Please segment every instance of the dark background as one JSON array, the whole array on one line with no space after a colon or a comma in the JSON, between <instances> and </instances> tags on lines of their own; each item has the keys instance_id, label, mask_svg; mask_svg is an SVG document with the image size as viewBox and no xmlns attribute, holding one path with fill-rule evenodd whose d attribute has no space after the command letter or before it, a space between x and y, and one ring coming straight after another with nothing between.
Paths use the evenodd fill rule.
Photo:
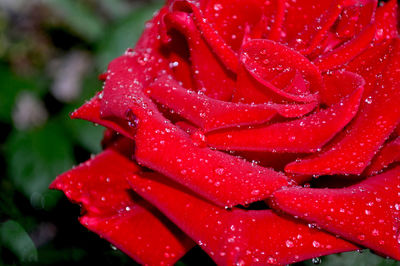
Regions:
<instances>
[{"instance_id":1,"label":"dark background","mask_svg":"<svg viewBox=\"0 0 400 266\"><path fill-rule=\"evenodd\" d=\"M141 33L145 20L149 19L154 11L162 5L162 1L128 0L0 0L0 265L97 265L135 265L134 261L80 225L77 219L80 213L79 206L70 203L60 192L48 190L48 186L57 175L99 152L103 129L87 122L68 119L68 114L102 87L96 76L105 70L108 62L133 45ZM322 265L397 265L395 261L384 259L365 251L322 257ZM211 260L197 247L187 254L177 265L199 265L212 264ZM297 265L312 265L321 261L315 259Z\"/></svg>"}]
</instances>

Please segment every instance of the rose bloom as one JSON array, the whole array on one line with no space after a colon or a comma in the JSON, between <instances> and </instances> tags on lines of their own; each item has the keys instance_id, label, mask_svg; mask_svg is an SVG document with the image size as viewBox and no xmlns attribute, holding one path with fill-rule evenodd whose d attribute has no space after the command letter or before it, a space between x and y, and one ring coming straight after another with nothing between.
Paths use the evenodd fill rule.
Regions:
<instances>
[{"instance_id":1,"label":"rose bloom","mask_svg":"<svg viewBox=\"0 0 400 266\"><path fill-rule=\"evenodd\" d=\"M84 226L106 239L139 263L148 265L173 264L197 244L219 265L281 265L329 254L368 248L378 254L400 260L400 44L396 1L356 0L321 1L317 0L211 0L186 1L170 0L149 22L136 46L111 62L106 73L100 76L104 81L104 89L70 116L100 124L107 128L102 144L104 149L100 154L60 176L51 184L51 188L62 190L71 201L81 204L84 211L80 221Z\"/></svg>"}]
</instances>

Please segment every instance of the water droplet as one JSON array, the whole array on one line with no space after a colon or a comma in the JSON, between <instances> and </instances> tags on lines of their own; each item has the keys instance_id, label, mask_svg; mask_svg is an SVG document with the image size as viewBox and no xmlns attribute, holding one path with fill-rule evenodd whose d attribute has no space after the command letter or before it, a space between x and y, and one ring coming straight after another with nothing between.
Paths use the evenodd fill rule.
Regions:
<instances>
[{"instance_id":1,"label":"water droplet","mask_svg":"<svg viewBox=\"0 0 400 266\"><path fill-rule=\"evenodd\" d=\"M240 261L236 262L236 266L244 266L245 264L246 263L242 260L238 260Z\"/></svg>"},{"instance_id":2,"label":"water droplet","mask_svg":"<svg viewBox=\"0 0 400 266\"><path fill-rule=\"evenodd\" d=\"M365 101L367 104L371 104L373 101L371 96L370 96L366 98Z\"/></svg>"},{"instance_id":3,"label":"water droplet","mask_svg":"<svg viewBox=\"0 0 400 266\"><path fill-rule=\"evenodd\" d=\"M312 245L316 248L319 248L320 247L320 243L317 241L313 241Z\"/></svg>"},{"instance_id":4,"label":"water droplet","mask_svg":"<svg viewBox=\"0 0 400 266\"><path fill-rule=\"evenodd\" d=\"M179 62L175 61L170 63L169 62L169 67L172 68L178 67L179 66Z\"/></svg>"},{"instance_id":5,"label":"water droplet","mask_svg":"<svg viewBox=\"0 0 400 266\"><path fill-rule=\"evenodd\" d=\"M197 131L191 135L191 139L192 139L194 145L200 147L205 147L207 146L206 142L206 138L204 134L200 131Z\"/></svg>"},{"instance_id":6,"label":"water droplet","mask_svg":"<svg viewBox=\"0 0 400 266\"><path fill-rule=\"evenodd\" d=\"M313 258L312 261L313 264L320 264L321 262L321 258L317 257L315 258Z\"/></svg>"},{"instance_id":7,"label":"water droplet","mask_svg":"<svg viewBox=\"0 0 400 266\"><path fill-rule=\"evenodd\" d=\"M215 4L213 8L214 8L215 11L218 11L222 9L223 8L221 4Z\"/></svg>"},{"instance_id":8,"label":"water droplet","mask_svg":"<svg viewBox=\"0 0 400 266\"><path fill-rule=\"evenodd\" d=\"M316 224L314 223L309 223L308 226L310 229L316 228Z\"/></svg>"},{"instance_id":9,"label":"water droplet","mask_svg":"<svg viewBox=\"0 0 400 266\"><path fill-rule=\"evenodd\" d=\"M224 168L217 168L214 170L217 175L223 175L224 171Z\"/></svg>"},{"instance_id":10,"label":"water droplet","mask_svg":"<svg viewBox=\"0 0 400 266\"><path fill-rule=\"evenodd\" d=\"M289 249L290 248L294 247L294 243L292 241L288 240L286 241L286 245Z\"/></svg>"}]
</instances>

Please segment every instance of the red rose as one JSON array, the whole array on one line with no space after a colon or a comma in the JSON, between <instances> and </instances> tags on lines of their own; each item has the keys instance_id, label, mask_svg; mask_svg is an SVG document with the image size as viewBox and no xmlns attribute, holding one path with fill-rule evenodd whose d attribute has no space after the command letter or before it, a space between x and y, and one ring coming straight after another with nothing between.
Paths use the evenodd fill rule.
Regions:
<instances>
[{"instance_id":1,"label":"red rose","mask_svg":"<svg viewBox=\"0 0 400 266\"><path fill-rule=\"evenodd\" d=\"M197 243L218 264L288 264L317 256L365 248L400 261L400 129L400 42L397 29L397 1L379 3L375 0L339 0L335 1L305 0L219 0L177 1L170 0L150 21L136 47L110 63L105 79L104 90L72 114L73 118L85 119L108 127L103 141L104 151L96 157L58 177L50 187L64 191L68 198L81 204L85 211L81 219L83 225L105 238L139 262L146 264L173 264Z\"/></svg>"}]
</instances>

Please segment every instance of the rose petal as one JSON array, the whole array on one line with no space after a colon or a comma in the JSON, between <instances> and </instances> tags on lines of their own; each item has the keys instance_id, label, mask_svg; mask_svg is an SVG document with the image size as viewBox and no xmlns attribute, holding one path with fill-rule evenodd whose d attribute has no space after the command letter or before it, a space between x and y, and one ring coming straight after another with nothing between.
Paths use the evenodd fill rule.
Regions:
<instances>
[{"instance_id":1,"label":"rose petal","mask_svg":"<svg viewBox=\"0 0 400 266\"><path fill-rule=\"evenodd\" d=\"M297 33L297 38L291 40L289 46L301 52L302 54L307 55L314 51L321 42L326 35L326 34L331 27L339 16L342 10L343 6L342 4L343 0L332 1L331 5L325 10L322 10L321 14L309 25L302 30L302 31Z\"/></svg>"},{"instance_id":2,"label":"rose petal","mask_svg":"<svg viewBox=\"0 0 400 266\"><path fill-rule=\"evenodd\" d=\"M195 23L197 27L200 31L202 36L213 51L218 57L225 66L227 68L232 72L236 73L238 66L238 57L236 53L225 41L216 31L207 20L207 19L196 5L188 1L174 1L174 10L183 11L187 10L193 13L193 18Z\"/></svg>"},{"instance_id":3,"label":"rose petal","mask_svg":"<svg viewBox=\"0 0 400 266\"><path fill-rule=\"evenodd\" d=\"M100 114L102 119L114 121L116 120L120 123L130 123L134 126L135 120L139 119L143 120L153 118L151 119L166 120L158 110L155 104L147 97L143 91L145 87L158 75L157 69L160 63L155 63L154 67L148 68L145 67L148 61L158 60L156 55L149 53L140 52L132 54L126 54L115 59L109 64L108 71L109 75L104 85L103 96L101 102ZM145 63L141 67L141 62Z\"/></svg>"},{"instance_id":4,"label":"rose petal","mask_svg":"<svg viewBox=\"0 0 400 266\"><path fill-rule=\"evenodd\" d=\"M239 68L237 89L234 96L234 101L254 102L259 103L270 101L286 101L307 102L318 101L317 94L291 94L273 85L270 81L277 75L284 71L295 71L300 73L309 84L309 88L312 93L318 92L323 85L321 75L318 69L306 58L297 52L287 47L269 40L251 40L242 47L241 61L243 67Z\"/></svg>"},{"instance_id":5,"label":"rose petal","mask_svg":"<svg viewBox=\"0 0 400 266\"><path fill-rule=\"evenodd\" d=\"M391 55L394 51L396 45L394 40L389 40L381 43L382 44L377 44L368 49L354 59L346 66L346 70L356 73L364 78L365 82L365 90L363 100L369 99L373 93L373 91L377 89L378 84L383 77L382 75L386 70L391 62Z\"/></svg>"},{"instance_id":6,"label":"rose petal","mask_svg":"<svg viewBox=\"0 0 400 266\"><path fill-rule=\"evenodd\" d=\"M132 128L128 127L128 123L118 123L118 120L106 120L102 119L100 113L102 92L101 92L95 96L73 112L69 115L73 119L81 119L89 121L103 126L114 130L122 134L127 137L131 137L132 132Z\"/></svg>"},{"instance_id":7,"label":"rose petal","mask_svg":"<svg viewBox=\"0 0 400 266\"><path fill-rule=\"evenodd\" d=\"M356 27L358 26L357 21L360 14L361 6L359 5L351 5L344 8L343 9L337 22L335 23L337 24L334 28L334 30L336 37L342 40L344 39L345 40L350 38L356 35L357 29L358 31L360 30Z\"/></svg>"},{"instance_id":8,"label":"rose petal","mask_svg":"<svg viewBox=\"0 0 400 266\"><path fill-rule=\"evenodd\" d=\"M331 69L335 69L350 61L367 48L368 48L376 33L376 28L375 24L371 24L364 29L361 33L332 51L324 54L319 57L312 62L322 71Z\"/></svg>"},{"instance_id":9,"label":"rose petal","mask_svg":"<svg viewBox=\"0 0 400 266\"><path fill-rule=\"evenodd\" d=\"M245 204L265 198L273 191L287 184L286 176L278 172L251 164L251 163L228 154L204 148L205 144L193 142L184 132L175 126L167 122L152 120L139 122L135 136L136 150L135 154L137 161L146 166L169 177L183 185L188 187L200 195L221 206L233 206L239 204Z\"/></svg>"},{"instance_id":10,"label":"rose petal","mask_svg":"<svg viewBox=\"0 0 400 266\"><path fill-rule=\"evenodd\" d=\"M346 66L345 70L353 72L358 74L362 76L366 81L366 89L370 88L372 90L375 86L375 81L381 72L383 72L388 63L388 59L393 49L393 40L388 40L378 44L376 44L366 50L354 59Z\"/></svg>"},{"instance_id":11,"label":"rose petal","mask_svg":"<svg viewBox=\"0 0 400 266\"><path fill-rule=\"evenodd\" d=\"M124 56L114 60L109 67L109 72L113 73L105 84L103 101L105 109L112 113L114 117L121 117L129 120L130 116L134 117L137 124L136 131L131 133L135 135L136 150L135 154L137 161L150 168L159 172L192 189L196 192L222 206L231 206L241 203L251 202L266 197L273 191L282 186L287 185L287 181L284 175L269 169L254 166L250 163L227 154L200 147L195 143L182 131L165 119L148 97L143 94L141 84L133 81L138 73L128 70L131 64L136 62L136 57ZM106 91L109 96L106 102ZM121 95L115 91L120 90Z\"/></svg>"},{"instance_id":12,"label":"rose petal","mask_svg":"<svg viewBox=\"0 0 400 266\"><path fill-rule=\"evenodd\" d=\"M286 82L285 84L289 84L284 90L292 94L298 94L303 95L310 94L309 88L308 88L304 79L301 74L297 71L296 71L291 83ZM273 83L276 83L279 77L284 76L282 75L278 75L278 76L274 78Z\"/></svg>"},{"instance_id":13,"label":"rose petal","mask_svg":"<svg viewBox=\"0 0 400 266\"><path fill-rule=\"evenodd\" d=\"M365 86L365 81L362 76L359 75L352 72L340 70L338 71L330 71L324 74L323 77L326 85L324 89L320 91L321 101L325 103L329 106L340 101L344 97L350 94L358 88Z\"/></svg>"},{"instance_id":14,"label":"rose petal","mask_svg":"<svg viewBox=\"0 0 400 266\"><path fill-rule=\"evenodd\" d=\"M107 128L106 128L103 133L103 139L101 140L101 144L103 148L104 149L110 145L111 145L115 142L118 137L119 139L119 133L111 129Z\"/></svg>"},{"instance_id":15,"label":"rose petal","mask_svg":"<svg viewBox=\"0 0 400 266\"><path fill-rule=\"evenodd\" d=\"M162 39L164 51L169 51L165 53L169 63L169 68L171 68L175 78L179 80L187 88L196 88L195 82L192 75L192 71L190 63L190 55L189 48L186 42L185 37L180 34L176 32L168 32L164 19L160 20L160 38Z\"/></svg>"},{"instance_id":16,"label":"rose petal","mask_svg":"<svg viewBox=\"0 0 400 266\"><path fill-rule=\"evenodd\" d=\"M244 32L244 26L247 24L251 26L255 25L261 18L265 1L263 0L209 0L205 12L205 16L213 27L229 46L235 51L239 51L242 43Z\"/></svg>"},{"instance_id":17,"label":"rose petal","mask_svg":"<svg viewBox=\"0 0 400 266\"><path fill-rule=\"evenodd\" d=\"M159 78L149 87L147 91L150 97L167 107L173 110L183 117L187 119L192 123L207 131L223 128L241 125L251 125L260 124L268 121L277 114L286 117L298 117L310 112L316 107L316 102L305 104L254 104L256 105L226 102L210 98L205 95L186 90L179 83L168 76L164 76Z\"/></svg>"},{"instance_id":18,"label":"rose petal","mask_svg":"<svg viewBox=\"0 0 400 266\"><path fill-rule=\"evenodd\" d=\"M379 43L380 42L386 39L390 39L398 36L397 23L398 25L398 4L396 0L391 0L382 6L378 7L375 18L376 22L377 28L375 36L375 41Z\"/></svg>"},{"instance_id":19,"label":"rose petal","mask_svg":"<svg viewBox=\"0 0 400 266\"><path fill-rule=\"evenodd\" d=\"M308 0L301 0L297 1L287 1L287 9L284 24L284 31L286 34L285 39L287 43L293 43L297 38L302 38L302 34L309 26L314 32L320 24L321 25L318 21L322 14L327 13L327 15L322 17L330 17L329 15L332 7L334 7L333 4L342 4L343 1L334 1L332 4L332 1Z\"/></svg>"},{"instance_id":20,"label":"rose petal","mask_svg":"<svg viewBox=\"0 0 400 266\"><path fill-rule=\"evenodd\" d=\"M116 151L120 154L123 155L128 158L132 158L134 153L135 145L133 140L129 138L122 136L117 132L113 131L114 136L115 137L107 142L109 143L104 143L104 137L102 141L103 149L108 149Z\"/></svg>"},{"instance_id":21,"label":"rose petal","mask_svg":"<svg viewBox=\"0 0 400 266\"><path fill-rule=\"evenodd\" d=\"M276 41L280 41L285 33L282 30L282 26L284 21L286 8L286 0L273 0L271 1L265 1L263 7L262 6L263 11L261 17L257 23L253 25L247 22L245 22L242 45L244 45L248 41L252 39L266 39Z\"/></svg>"},{"instance_id":22,"label":"rose petal","mask_svg":"<svg viewBox=\"0 0 400 266\"><path fill-rule=\"evenodd\" d=\"M365 174L366 175L374 175L378 173L389 166L391 164L400 161L400 137L397 137L396 139L392 141L387 143L379 152L372 161L370 166L366 169Z\"/></svg>"},{"instance_id":23,"label":"rose petal","mask_svg":"<svg viewBox=\"0 0 400 266\"><path fill-rule=\"evenodd\" d=\"M344 40L351 38L357 35L368 25L375 21L375 13L377 5L377 0L367 0L362 2L360 1L355 1L355 3L350 3L346 6L341 14L334 31L335 31L336 36Z\"/></svg>"},{"instance_id":24,"label":"rose petal","mask_svg":"<svg viewBox=\"0 0 400 266\"><path fill-rule=\"evenodd\" d=\"M280 88L285 92L296 95L305 95L310 94L309 86L306 83L302 75L299 71L290 71L286 72L281 72L274 76L270 81L275 87Z\"/></svg>"},{"instance_id":25,"label":"rose petal","mask_svg":"<svg viewBox=\"0 0 400 266\"><path fill-rule=\"evenodd\" d=\"M206 201L199 199L175 184L168 182L158 175L141 175L133 176L129 180L133 189L156 206L189 235L207 252L218 265L276 265L282 265L318 256L357 249L354 245L316 229L311 229L306 225L291 219L283 218L275 214L271 210L257 211L247 211L238 209L226 210L215 206Z\"/></svg>"},{"instance_id":26,"label":"rose petal","mask_svg":"<svg viewBox=\"0 0 400 266\"><path fill-rule=\"evenodd\" d=\"M50 188L62 190L71 201L80 203L85 211L84 215L80 218L80 222L90 230L95 232L112 243L139 263L148 264L173 264L193 246L192 241L155 209L142 200L137 199L133 197L125 177L131 175L139 170L137 166L113 150L106 150L94 158L61 175L51 184Z\"/></svg>"},{"instance_id":27,"label":"rose petal","mask_svg":"<svg viewBox=\"0 0 400 266\"><path fill-rule=\"evenodd\" d=\"M398 260L400 259L400 237L399 233L400 203L400 166L394 169L377 176L370 177L360 183L346 188L336 189L290 188L275 192L272 199L273 203L273 207L301 218L311 223L314 223L330 232L337 234L349 240Z\"/></svg>"},{"instance_id":28,"label":"rose petal","mask_svg":"<svg viewBox=\"0 0 400 266\"><path fill-rule=\"evenodd\" d=\"M289 173L322 175L326 174L330 175L335 174L360 174L367 166L376 152L393 131L400 121L400 78L400 42L396 39L389 45L385 45L385 53L380 53L378 49L373 49L378 56L374 55L368 51L368 56L362 57L367 60L371 54L377 61L372 60L372 63L367 65L357 65L368 69L367 74L361 74L366 80L365 90L358 114L343 132L338 135L322 152L313 156L292 163L286 166L285 170ZM380 62L380 58L388 58ZM378 75L373 75L376 70Z\"/></svg>"},{"instance_id":29,"label":"rose petal","mask_svg":"<svg viewBox=\"0 0 400 266\"><path fill-rule=\"evenodd\" d=\"M282 37L283 33L282 28L285 18L286 6L287 0L275 0L271 1L266 1L264 6L264 10L263 14L269 26L265 27L266 33L265 38L271 40L276 41L280 41Z\"/></svg>"},{"instance_id":30,"label":"rose petal","mask_svg":"<svg viewBox=\"0 0 400 266\"><path fill-rule=\"evenodd\" d=\"M202 37L191 16L184 12L176 11L165 15L165 22L169 29L175 29L185 36L188 43L194 79L197 84L197 88L212 98L224 100L230 100L232 96L234 85L234 74L227 70L209 47Z\"/></svg>"},{"instance_id":31,"label":"rose petal","mask_svg":"<svg viewBox=\"0 0 400 266\"><path fill-rule=\"evenodd\" d=\"M361 86L350 95L344 98L340 102L333 105L329 108L299 119L288 122L279 123L251 128L218 131L214 132L210 132L206 134L206 140L208 144L219 149L234 150L264 151L285 152L313 152L318 150L346 126L357 113L360 101L363 91L363 87Z\"/></svg>"}]
</instances>

